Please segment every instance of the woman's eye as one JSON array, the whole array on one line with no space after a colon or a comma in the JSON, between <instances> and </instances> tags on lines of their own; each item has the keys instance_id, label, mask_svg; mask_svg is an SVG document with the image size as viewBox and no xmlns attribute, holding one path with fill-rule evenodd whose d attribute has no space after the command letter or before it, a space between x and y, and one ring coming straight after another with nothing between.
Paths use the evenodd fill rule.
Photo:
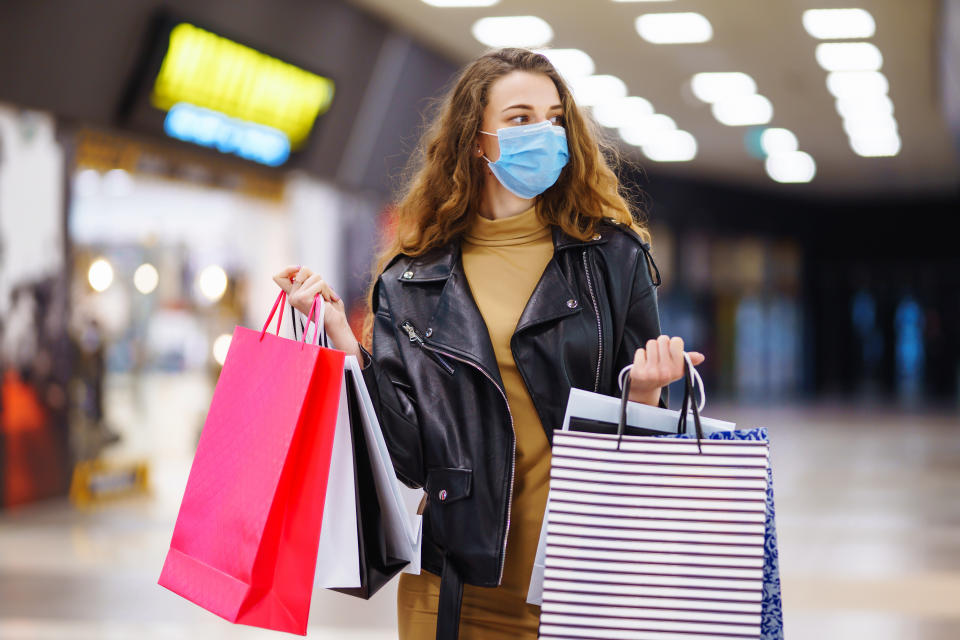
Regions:
<instances>
[{"instance_id":1,"label":"woman's eye","mask_svg":"<svg viewBox=\"0 0 960 640\"><path fill-rule=\"evenodd\" d=\"M561 115L555 115L550 118L550 121L555 125L561 125L563 122L563 116Z\"/></svg>"},{"instance_id":2,"label":"woman's eye","mask_svg":"<svg viewBox=\"0 0 960 640\"><path fill-rule=\"evenodd\" d=\"M526 122L527 116L525 115L520 115L510 118L510 122L511 122L519 124Z\"/></svg>"}]
</instances>

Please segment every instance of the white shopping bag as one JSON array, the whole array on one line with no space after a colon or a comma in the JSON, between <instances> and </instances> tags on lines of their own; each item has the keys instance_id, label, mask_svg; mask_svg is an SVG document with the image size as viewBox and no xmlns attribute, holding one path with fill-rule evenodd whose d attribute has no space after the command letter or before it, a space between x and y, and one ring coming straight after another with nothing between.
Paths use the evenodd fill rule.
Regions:
<instances>
[{"instance_id":1,"label":"white shopping bag","mask_svg":"<svg viewBox=\"0 0 960 640\"><path fill-rule=\"evenodd\" d=\"M358 589L362 586L359 532L358 528L356 471L354 461L354 445L350 421L348 392L359 401L360 419L378 502L387 556L408 562L403 572L419 574L421 565L422 517L415 512L414 492L398 480L368 391L364 383L361 368L355 356L347 355L344 361L345 374L341 392L325 501L314 583L317 587L335 589ZM323 326L325 307L321 298L317 298L320 305L319 326ZM326 346L331 346L325 332L320 332L319 341ZM303 323L294 322L295 330L299 323L302 331ZM295 318L303 315L296 311Z\"/></svg>"}]
</instances>

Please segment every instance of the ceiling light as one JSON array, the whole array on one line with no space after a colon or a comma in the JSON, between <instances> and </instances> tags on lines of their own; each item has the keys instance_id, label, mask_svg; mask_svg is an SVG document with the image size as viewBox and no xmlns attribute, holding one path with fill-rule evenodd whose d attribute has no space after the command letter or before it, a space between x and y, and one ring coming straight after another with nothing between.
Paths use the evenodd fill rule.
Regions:
<instances>
[{"instance_id":1,"label":"ceiling light","mask_svg":"<svg viewBox=\"0 0 960 640\"><path fill-rule=\"evenodd\" d=\"M635 22L635 27L639 35L649 42L657 44L698 43L705 42L711 39L713 34L712 26L707 18L701 14L693 12L676 12L674 13L665 13L645 14L638 17Z\"/></svg>"},{"instance_id":2,"label":"ceiling light","mask_svg":"<svg viewBox=\"0 0 960 640\"><path fill-rule=\"evenodd\" d=\"M867 94L888 94L889 84L885 76L878 71L834 71L827 75L826 81L828 89L833 96L837 98L852 96L863 96Z\"/></svg>"},{"instance_id":3,"label":"ceiling light","mask_svg":"<svg viewBox=\"0 0 960 640\"><path fill-rule=\"evenodd\" d=\"M88 272L88 281L90 285L95 291L100 292L105 291L112 283L114 276L113 268L107 260L103 258L98 258L90 266Z\"/></svg>"},{"instance_id":4,"label":"ceiling light","mask_svg":"<svg viewBox=\"0 0 960 640\"><path fill-rule=\"evenodd\" d=\"M798 150L798 142L796 137L792 132L787 129L781 128L767 128L761 133L760 140L761 147L768 156L777 153L793 152Z\"/></svg>"},{"instance_id":5,"label":"ceiling light","mask_svg":"<svg viewBox=\"0 0 960 640\"><path fill-rule=\"evenodd\" d=\"M593 75L595 69L595 64L591 57L585 52L579 49L541 49L536 52L544 55L564 78L569 82L577 78Z\"/></svg>"},{"instance_id":6,"label":"ceiling light","mask_svg":"<svg viewBox=\"0 0 960 640\"><path fill-rule=\"evenodd\" d=\"M862 116L843 120L843 130L852 138L860 138L873 137L879 134L896 133L898 129L897 121L891 116L887 115L875 115L864 117Z\"/></svg>"},{"instance_id":7,"label":"ceiling light","mask_svg":"<svg viewBox=\"0 0 960 640\"><path fill-rule=\"evenodd\" d=\"M874 44L867 42L858 42L854 43L823 43L816 45L815 56L818 64L827 71L878 71L882 66L883 60L881 52Z\"/></svg>"},{"instance_id":8,"label":"ceiling light","mask_svg":"<svg viewBox=\"0 0 960 640\"><path fill-rule=\"evenodd\" d=\"M802 18L802 23L808 34L817 39L831 39L868 38L874 35L876 26L872 15L866 10L859 8L849 8L845 9L812 9L804 11Z\"/></svg>"},{"instance_id":9,"label":"ceiling light","mask_svg":"<svg viewBox=\"0 0 960 640\"><path fill-rule=\"evenodd\" d=\"M642 146L643 153L651 160L662 162L673 162L690 161L696 156L697 148L696 140L689 132L682 130L670 130L668 131L660 131L653 134L648 142Z\"/></svg>"},{"instance_id":10,"label":"ceiling light","mask_svg":"<svg viewBox=\"0 0 960 640\"><path fill-rule=\"evenodd\" d=\"M158 271L152 264L144 263L137 268L134 274L134 285L139 292L146 295L155 290L158 284L159 278Z\"/></svg>"},{"instance_id":11,"label":"ceiling light","mask_svg":"<svg viewBox=\"0 0 960 640\"><path fill-rule=\"evenodd\" d=\"M835 106L838 113L845 118L879 115L893 115L894 109L892 101L887 95L871 94L864 95L854 94L849 94L835 100Z\"/></svg>"},{"instance_id":12,"label":"ceiling light","mask_svg":"<svg viewBox=\"0 0 960 640\"><path fill-rule=\"evenodd\" d=\"M100 189L101 177L99 172L94 169L83 169L76 173L74 179L74 188L77 196L83 198L93 197L98 195Z\"/></svg>"},{"instance_id":13,"label":"ceiling light","mask_svg":"<svg viewBox=\"0 0 960 640\"><path fill-rule=\"evenodd\" d=\"M488 7L498 4L499 0L421 0L426 4L434 7L447 8L472 7Z\"/></svg>"},{"instance_id":14,"label":"ceiling light","mask_svg":"<svg viewBox=\"0 0 960 640\"><path fill-rule=\"evenodd\" d=\"M651 103L643 98L630 96L598 104L593 107L593 114L598 123L605 127L616 128L627 126L633 122L637 122L646 117L653 115L655 111Z\"/></svg>"},{"instance_id":15,"label":"ceiling light","mask_svg":"<svg viewBox=\"0 0 960 640\"><path fill-rule=\"evenodd\" d=\"M767 174L774 180L781 183L804 183L812 180L816 172L816 166L812 156L802 151L794 151L769 155L766 159L764 164Z\"/></svg>"},{"instance_id":16,"label":"ceiling light","mask_svg":"<svg viewBox=\"0 0 960 640\"><path fill-rule=\"evenodd\" d=\"M898 155L902 145L900 137L895 131L887 134L861 138L850 138L850 145L854 152L863 157L888 157Z\"/></svg>"},{"instance_id":17,"label":"ceiling light","mask_svg":"<svg viewBox=\"0 0 960 640\"><path fill-rule=\"evenodd\" d=\"M759 94L735 96L716 102L712 105L713 116L721 123L730 126L739 126L765 124L771 120L773 115L773 108L771 103L766 97Z\"/></svg>"},{"instance_id":18,"label":"ceiling light","mask_svg":"<svg viewBox=\"0 0 960 640\"><path fill-rule=\"evenodd\" d=\"M620 78L610 75L593 75L573 80L571 86L576 102L582 106L591 106L615 100L626 96L627 92L626 86Z\"/></svg>"},{"instance_id":19,"label":"ceiling light","mask_svg":"<svg viewBox=\"0 0 960 640\"><path fill-rule=\"evenodd\" d=\"M471 30L474 37L480 42L491 47L537 47L545 45L553 38L553 30L545 20L535 16L511 16L507 17L487 17L477 20L473 25Z\"/></svg>"},{"instance_id":20,"label":"ceiling light","mask_svg":"<svg viewBox=\"0 0 960 640\"><path fill-rule=\"evenodd\" d=\"M756 92L756 84L752 77L742 72L702 72L694 74L691 80L691 88L696 97L705 102L712 103L728 97L742 95L749 95Z\"/></svg>"},{"instance_id":21,"label":"ceiling light","mask_svg":"<svg viewBox=\"0 0 960 640\"><path fill-rule=\"evenodd\" d=\"M629 144L637 146L641 146L650 142L657 133L677 129L676 125L672 118L663 114L653 114L641 120L620 128L619 131L620 137Z\"/></svg>"}]
</instances>

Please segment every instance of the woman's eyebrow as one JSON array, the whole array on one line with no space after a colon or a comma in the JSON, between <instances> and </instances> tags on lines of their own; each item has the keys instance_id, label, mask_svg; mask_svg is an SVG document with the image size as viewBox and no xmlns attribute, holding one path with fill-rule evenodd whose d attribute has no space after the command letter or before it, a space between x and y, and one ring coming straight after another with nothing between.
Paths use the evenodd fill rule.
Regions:
<instances>
[{"instance_id":1,"label":"woman's eyebrow","mask_svg":"<svg viewBox=\"0 0 960 640\"><path fill-rule=\"evenodd\" d=\"M506 107L502 112L505 112L512 109L520 109L533 110L532 106L524 104L517 104ZM557 104L548 108L551 110L558 109L562 109L562 104Z\"/></svg>"}]
</instances>

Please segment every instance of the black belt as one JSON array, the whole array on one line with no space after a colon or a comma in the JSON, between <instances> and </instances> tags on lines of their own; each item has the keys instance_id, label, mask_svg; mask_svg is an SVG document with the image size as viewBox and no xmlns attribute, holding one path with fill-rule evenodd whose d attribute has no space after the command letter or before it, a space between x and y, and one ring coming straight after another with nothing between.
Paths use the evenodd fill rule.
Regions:
<instances>
[{"instance_id":1,"label":"black belt","mask_svg":"<svg viewBox=\"0 0 960 640\"><path fill-rule=\"evenodd\" d=\"M453 562L445 553L440 586L436 634L436 640L457 640L458 636L463 590L463 582Z\"/></svg>"}]
</instances>

